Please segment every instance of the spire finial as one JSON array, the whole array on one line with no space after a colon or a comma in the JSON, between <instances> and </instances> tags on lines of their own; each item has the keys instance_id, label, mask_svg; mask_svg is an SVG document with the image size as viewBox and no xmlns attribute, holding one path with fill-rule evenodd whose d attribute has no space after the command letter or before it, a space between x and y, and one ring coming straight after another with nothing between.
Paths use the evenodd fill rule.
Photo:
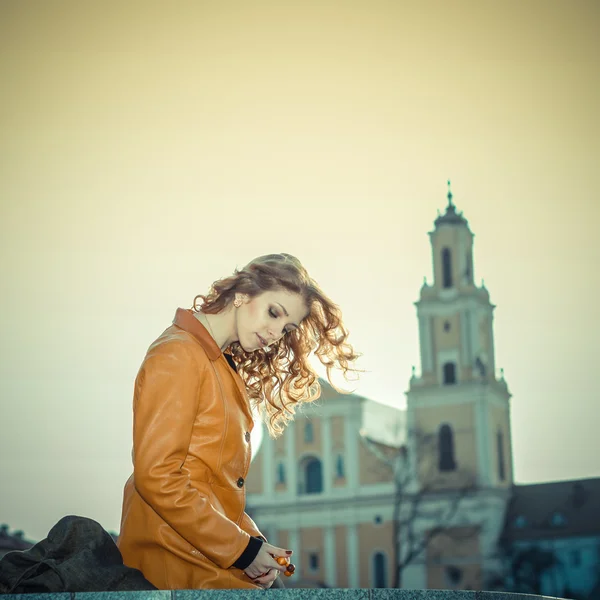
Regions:
<instances>
[{"instance_id":1,"label":"spire finial","mask_svg":"<svg viewBox=\"0 0 600 600\"><path fill-rule=\"evenodd\" d=\"M451 190L451 182L449 179L447 183L448 185L448 192L447 196L448 200L448 207L454 206L453 205L452 200L453 196Z\"/></svg>"}]
</instances>

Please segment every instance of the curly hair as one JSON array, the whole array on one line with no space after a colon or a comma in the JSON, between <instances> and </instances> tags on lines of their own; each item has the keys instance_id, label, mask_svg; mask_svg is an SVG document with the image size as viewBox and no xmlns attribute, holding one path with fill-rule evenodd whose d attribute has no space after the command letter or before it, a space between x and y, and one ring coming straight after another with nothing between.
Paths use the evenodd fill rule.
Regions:
<instances>
[{"instance_id":1,"label":"curly hair","mask_svg":"<svg viewBox=\"0 0 600 600\"><path fill-rule=\"evenodd\" d=\"M326 369L328 379L333 388L342 393L346 393L335 386L330 378L333 369L340 369L347 381L349 372L358 372L351 365L359 356L347 341L348 332L343 324L340 308L330 300L311 277L298 259L287 253L264 255L254 259L241 270L235 270L233 275L214 282L208 294L195 296L192 310L209 314L220 313L233 302L236 293L246 294L250 299L270 290L284 290L299 294L304 301L309 312L298 328L289 332L269 347L251 352L244 351L238 341L225 350L230 353L245 384L252 404L259 411L272 437L278 437L283 431L285 425L292 420L298 403L311 402L320 397L321 389L317 375L308 360L311 353L315 354Z\"/></svg>"}]
</instances>

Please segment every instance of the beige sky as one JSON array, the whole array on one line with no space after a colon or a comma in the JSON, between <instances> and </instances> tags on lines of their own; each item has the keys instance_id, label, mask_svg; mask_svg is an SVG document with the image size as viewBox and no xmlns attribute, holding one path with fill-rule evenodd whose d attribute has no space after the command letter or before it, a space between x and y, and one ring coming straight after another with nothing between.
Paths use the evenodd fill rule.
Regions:
<instances>
[{"instance_id":1,"label":"beige sky","mask_svg":"<svg viewBox=\"0 0 600 600\"><path fill-rule=\"evenodd\" d=\"M4 0L0 5L0 275L3 281L0 348L0 479L2 483L0 519L39 540L64 513L84 514L117 531L122 487L130 471L131 385L148 344L169 324L177 306L190 306L193 296L260 253L286 251L297 255L342 309L366 370L358 392L385 403L403 405L412 364L418 365L417 326L414 306L424 275L431 279L429 236L437 210L445 207L446 179L453 179L454 200L475 233L475 276L484 279L496 306L496 364L503 367L511 390L514 463L518 483L599 475L597 344L600 338L598 244L600 151L600 5L595 1L406 1L200 2Z\"/></svg>"}]
</instances>

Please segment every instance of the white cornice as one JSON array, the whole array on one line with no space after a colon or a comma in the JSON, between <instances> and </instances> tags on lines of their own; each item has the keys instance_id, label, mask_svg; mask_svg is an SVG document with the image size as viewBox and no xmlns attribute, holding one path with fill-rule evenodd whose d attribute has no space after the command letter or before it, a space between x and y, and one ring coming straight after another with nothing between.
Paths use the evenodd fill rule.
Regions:
<instances>
[{"instance_id":1,"label":"white cornice","mask_svg":"<svg viewBox=\"0 0 600 600\"><path fill-rule=\"evenodd\" d=\"M408 404L423 406L445 406L455 404L466 404L471 403L482 397L482 394L495 405L501 407L505 407L511 396L509 392L504 390L499 384L492 384L475 381L468 381L452 385L423 385L422 387L416 386L410 389L405 392Z\"/></svg>"},{"instance_id":2,"label":"white cornice","mask_svg":"<svg viewBox=\"0 0 600 600\"><path fill-rule=\"evenodd\" d=\"M422 297L413 303L417 308L417 312L419 316L449 316L461 310L475 310L483 308L488 310L489 314L492 314L497 305L492 304L489 300L475 293L463 294L458 293L454 296L446 300L440 297L426 298Z\"/></svg>"}]
</instances>

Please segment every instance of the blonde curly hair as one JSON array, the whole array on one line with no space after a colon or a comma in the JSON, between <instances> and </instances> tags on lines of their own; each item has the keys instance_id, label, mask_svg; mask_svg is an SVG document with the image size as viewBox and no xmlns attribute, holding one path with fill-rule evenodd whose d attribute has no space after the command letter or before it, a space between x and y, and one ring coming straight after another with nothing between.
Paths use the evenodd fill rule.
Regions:
<instances>
[{"instance_id":1,"label":"blonde curly hair","mask_svg":"<svg viewBox=\"0 0 600 600\"><path fill-rule=\"evenodd\" d=\"M252 298L264 292L280 289L299 294L303 299L309 312L298 328L289 332L268 348L246 353L237 341L227 349L235 362L238 372L246 386L252 405L257 408L264 420L272 437L278 437L292 418L299 403L312 402L320 397L321 389L318 378L308 359L313 352L326 368L327 378L335 389L344 393L335 386L331 379L332 369L340 369L347 381L349 372L359 372L351 365L359 356L347 341L348 333L343 324L340 308L330 300L311 277L298 259L290 254L281 253L261 256L253 260L240 270L235 270L233 275L214 282L208 294L195 296L193 311L211 314L219 313L232 303L237 292Z\"/></svg>"}]
</instances>

